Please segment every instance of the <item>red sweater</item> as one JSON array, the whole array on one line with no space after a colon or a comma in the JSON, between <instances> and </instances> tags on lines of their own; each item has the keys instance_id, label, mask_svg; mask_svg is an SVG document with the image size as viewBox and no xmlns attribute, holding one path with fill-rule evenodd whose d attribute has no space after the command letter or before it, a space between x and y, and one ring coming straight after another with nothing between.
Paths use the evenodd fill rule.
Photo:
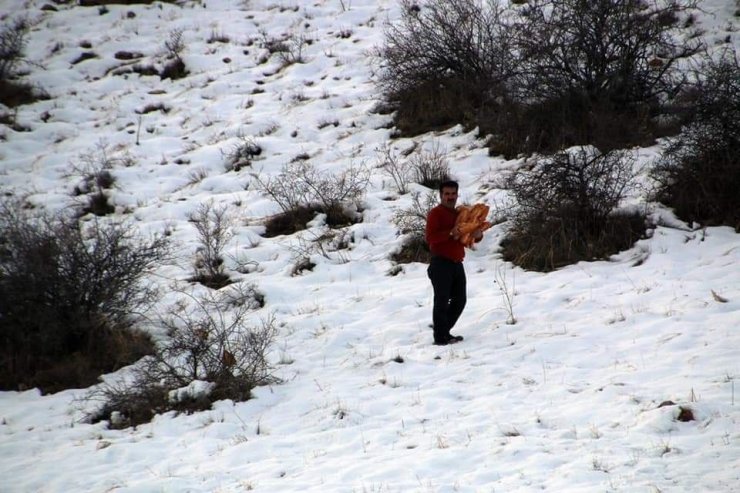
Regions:
<instances>
[{"instance_id":1,"label":"red sweater","mask_svg":"<svg viewBox=\"0 0 740 493\"><path fill-rule=\"evenodd\" d=\"M432 255L444 257L455 262L462 262L465 254L464 247L458 240L453 239L450 235L451 231L454 227L458 212L450 209L440 204L433 208L427 216L425 236Z\"/></svg>"}]
</instances>

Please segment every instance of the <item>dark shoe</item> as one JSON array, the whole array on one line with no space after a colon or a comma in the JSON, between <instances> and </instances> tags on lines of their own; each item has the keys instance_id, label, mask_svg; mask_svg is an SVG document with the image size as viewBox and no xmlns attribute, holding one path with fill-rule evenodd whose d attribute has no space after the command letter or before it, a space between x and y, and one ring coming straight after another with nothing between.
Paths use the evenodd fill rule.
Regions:
<instances>
[{"instance_id":1,"label":"dark shoe","mask_svg":"<svg viewBox=\"0 0 740 493\"><path fill-rule=\"evenodd\" d=\"M461 341L462 339L458 337L460 336L451 336L444 340L435 340L434 345L441 346L449 345L450 344L454 344Z\"/></svg>"},{"instance_id":2,"label":"dark shoe","mask_svg":"<svg viewBox=\"0 0 740 493\"><path fill-rule=\"evenodd\" d=\"M454 340L457 342L463 341L464 339L464 337L459 335L454 335L450 334L449 336L450 340Z\"/></svg>"}]
</instances>

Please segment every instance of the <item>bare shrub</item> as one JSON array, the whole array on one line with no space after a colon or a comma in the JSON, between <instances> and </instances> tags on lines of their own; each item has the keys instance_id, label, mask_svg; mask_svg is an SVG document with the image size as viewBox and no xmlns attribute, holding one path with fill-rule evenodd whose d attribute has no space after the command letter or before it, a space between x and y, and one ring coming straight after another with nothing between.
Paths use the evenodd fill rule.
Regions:
<instances>
[{"instance_id":1,"label":"bare shrub","mask_svg":"<svg viewBox=\"0 0 740 493\"><path fill-rule=\"evenodd\" d=\"M5 21L0 28L0 80L6 81L15 77L18 75L17 67L25 58L24 52L27 41L26 39L30 26L28 21L24 16L13 20Z\"/></svg>"},{"instance_id":2,"label":"bare shrub","mask_svg":"<svg viewBox=\"0 0 740 493\"><path fill-rule=\"evenodd\" d=\"M413 194L410 206L404 209L395 210L392 220L399 229L399 233L405 236L401 249L391 255L391 259L398 263L428 262L430 258L430 253L425 237L426 219L429 212L438 202L438 194L433 190L424 195L418 192Z\"/></svg>"},{"instance_id":3,"label":"bare shrub","mask_svg":"<svg viewBox=\"0 0 740 493\"><path fill-rule=\"evenodd\" d=\"M527 103L519 111L515 129L529 137L529 144L520 138L518 148L505 150L510 156L517 152L554 151L571 145L592 144L604 150L651 142L653 138L678 129L661 127L653 117L666 111L665 105L675 97L684 82L684 77L678 67L678 61L697 54L704 47L699 37L678 20L696 6L696 1L674 1L614 0L587 2L580 0L542 0L528 3L519 10L521 15L513 31L521 59L515 100Z\"/></svg>"},{"instance_id":4,"label":"bare shrub","mask_svg":"<svg viewBox=\"0 0 740 493\"><path fill-rule=\"evenodd\" d=\"M523 50L522 57L525 84L521 88L527 96L538 100L557 99L565 95L578 95L585 101L608 101L619 110L635 104L652 104L656 98L675 95L685 80L676 66L680 60L698 53L703 47L700 39L691 32L679 33L685 27L679 23L680 17L697 5L695 1L677 1L614 0L587 2L580 0L541 0L528 3L521 11L521 22L517 23L518 47Z\"/></svg>"},{"instance_id":5,"label":"bare shrub","mask_svg":"<svg viewBox=\"0 0 740 493\"><path fill-rule=\"evenodd\" d=\"M11 108L50 97L43 91L34 89L31 85L18 80L20 75L19 67L25 60L25 49L27 42L27 37L30 27L29 20L25 17L20 17L13 19L3 19L3 23L0 27L0 103Z\"/></svg>"},{"instance_id":6,"label":"bare shrub","mask_svg":"<svg viewBox=\"0 0 740 493\"><path fill-rule=\"evenodd\" d=\"M386 25L384 43L376 53L382 60L378 81L388 102L397 109L396 126L405 134L417 134L458 123L475 126L478 112L506 93L505 87L515 68L511 39L501 5L497 1L478 2L470 0L432 0L421 7L414 1L402 0L402 14L400 23Z\"/></svg>"},{"instance_id":7,"label":"bare shrub","mask_svg":"<svg viewBox=\"0 0 740 493\"><path fill-rule=\"evenodd\" d=\"M30 211L17 201L4 201L0 206L0 331L0 385L4 390L37 386L45 393L73 387L83 387L94 383L98 376L135 361L150 349L146 337L134 333L134 328L141 315L147 311L157 298L155 289L144 280L167 254L167 240L163 237L140 239L130 225L91 221L84 224L60 215L52 216L41 211Z\"/></svg>"},{"instance_id":8,"label":"bare shrub","mask_svg":"<svg viewBox=\"0 0 740 493\"><path fill-rule=\"evenodd\" d=\"M441 183L450 179L449 174L449 165L445 151L436 143L430 150L422 150L411 155L410 160L410 165L412 169L415 182L432 189L436 190Z\"/></svg>"},{"instance_id":9,"label":"bare shrub","mask_svg":"<svg viewBox=\"0 0 740 493\"><path fill-rule=\"evenodd\" d=\"M74 173L81 176L81 182L75 186L74 192L75 196L85 196L87 201L81 208L81 214L91 213L97 216L104 216L112 213L116 210L109 202L109 190L115 185L115 177L110 171L117 165L131 166L129 154L117 155L106 142L101 141L91 150L81 153L71 165Z\"/></svg>"},{"instance_id":10,"label":"bare shrub","mask_svg":"<svg viewBox=\"0 0 740 493\"><path fill-rule=\"evenodd\" d=\"M241 297L227 291L210 292L203 297L187 295L160 320L168 335L157 347L154 354L140 361L126 380L103 384L89 393L87 399L100 401L100 408L88 417L90 421L109 420L111 427L124 427L148 422L157 414L172 410L186 413L207 409L217 400L230 399L236 401L248 400L254 387L276 382L267 355L277 333L275 318L270 317L255 325L248 323L253 304L233 302Z\"/></svg>"},{"instance_id":11,"label":"bare shrub","mask_svg":"<svg viewBox=\"0 0 740 493\"><path fill-rule=\"evenodd\" d=\"M279 59L284 67L298 63L305 63L305 48L313 42L303 33L292 32L280 38L269 37L267 32L262 32L263 41L262 46L267 50L270 55L276 55Z\"/></svg>"},{"instance_id":12,"label":"bare shrub","mask_svg":"<svg viewBox=\"0 0 740 493\"><path fill-rule=\"evenodd\" d=\"M195 226L199 242L194 266L195 270L194 275L190 280L212 288L217 289L229 284L229 276L225 273L224 256L224 249L234 234L230 228L232 221L227 205L215 206L211 200L200 204L197 210L190 215L189 220Z\"/></svg>"},{"instance_id":13,"label":"bare shrub","mask_svg":"<svg viewBox=\"0 0 740 493\"><path fill-rule=\"evenodd\" d=\"M503 263L499 263L496 267L495 274L495 278L494 282L497 286L501 295L503 306L507 314L506 325L515 325L517 322L514 311L516 291L516 285L515 272L512 268L512 277L510 282L506 271L506 267Z\"/></svg>"},{"instance_id":14,"label":"bare shrub","mask_svg":"<svg viewBox=\"0 0 740 493\"><path fill-rule=\"evenodd\" d=\"M182 29L177 28L170 31L167 38L164 43L164 47L166 54L167 62L159 74L161 79L170 79L174 80L182 78L189 74L182 56L185 46L183 39L182 40L183 33Z\"/></svg>"},{"instance_id":15,"label":"bare shrub","mask_svg":"<svg viewBox=\"0 0 740 493\"><path fill-rule=\"evenodd\" d=\"M613 151L602 154L593 148L582 147L535 159L530 170L517 173L506 182L517 202L510 229L502 244L503 258L527 269L547 271L581 260L604 258L630 246L645 230L644 220L640 214L622 215L614 213L635 177L634 158L626 151Z\"/></svg>"},{"instance_id":16,"label":"bare shrub","mask_svg":"<svg viewBox=\"0 0 740 493\"><path fill-rule=\"evenodd\" d=\"M391 178L400 194L404 194L408 193L408 187L413 178L412 168L410 161L406 159L393 149L391 145L387 144L376 149L376 167L380 169L384 174Z\"/></svg>"},{"instance_id":17,"label":"bare shrub","mask_svg":"<svg viewBox=\"0 0 740 493\"><path fill-rule=\"evenodd\" d=\"M383 173L391 178L399 192L403 194L408 192L409 184L414 182L433 189L437 189L439 184L449 179L449 164L445 151L435 142L431 149L425 150L414 149L406 153L400 153L393 150L391 146L387 145L376 150L376 156L377 166Z\"/></svg>"},{"instance_id":18,"label":"bare shrub","mask_svg":"<svg viewBox=\"0 0 740 493\"><path fill-rule=\"evenodd\" d=\"M740 116L740 65L735 51L725 50L715 59L705 59L696 72L696 82L688 93L694 113L693 122L685 127L681 134L669 140L660 159L651 173L657 183L656 196L658 200L674 208L679 216L687 220L710 225L729 225L740 231Z\"/></svg>"},{"instance_id":19,"label":"bare shrub","mask_svg":"<svg viewBox=\"0 0 740 493\"><path fill-rule=\"evenodd\" d=\"M326 228L323 232L311 232L298 236L297 242L288 247L292 254L294 266L292 272L293 276L299 275L306 271L311 271L317 265L312 260L313 255L319 255L332 262L338 264L343 264L349 262L348 256L344 251L349 249L352 242L352 233L346 229L339 230Z\"/></svg>"},{"instance_id":20,"label":"bare shrub","mask_svg":"<svg viewBox=\"0 0 740 493\"><path fill-rule=\"evenodd\" d=\"M250 136L239 135L238 138L239 141L231 147L229 151L224 154L227 171L239 171L243 168L251 166L253 160L262 154L262 147L258 144Z\"/></svg>"},{"instance_id":21,"label":"bare shrub","mask_svg":"<svg viewBox=\"0 0 740 493\"><path fill-rule=\"evenodd\" d=\"M230 43L230 37L222 32L212 28L209 36L205 42L209 44L216 43Z\"/></svg>"},{"instance_id":22,"label":"bare shrub","mask_svg":"<svg viewBox=\"0 0 740 493\"><path fill-rule=\"evenodd\" d=\"M340 227L356 222L353 208L357 209L360 200L364 195L370 176L369 169L364 165L351 165L338 174L318 171L309 161L299 160L285 164L277 176L265 178L255 175L255 179L261 189L271 197L279 205L283 212L281 219L290 232L305 228L306 219L310 220L313 212L319 211L326 214L326 223L332 227Z\"/></svg>"}]
</instances>

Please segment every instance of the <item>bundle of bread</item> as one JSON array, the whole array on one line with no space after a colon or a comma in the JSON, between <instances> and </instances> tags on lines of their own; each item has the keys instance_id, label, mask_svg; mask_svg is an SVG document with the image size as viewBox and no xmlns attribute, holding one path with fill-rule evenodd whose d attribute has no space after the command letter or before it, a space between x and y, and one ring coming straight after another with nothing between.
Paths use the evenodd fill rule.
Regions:
<instances>
[{"instance_id":1,"label":"bundle of bread","mask_svg":"<svg viewBox=\"0 0 740 493\"><path fill-rule=\"evenodd\" d=\"M486 220L489 210L489 206L482 204L476 204L471 206L462 205L457 207L458 213L456 221L456 225L459 232L459 240L465 247L471 247L475 244L474 232L477 230L484 231L488 229L492 226L490 222Z\"/></svg>"}]
</instances>

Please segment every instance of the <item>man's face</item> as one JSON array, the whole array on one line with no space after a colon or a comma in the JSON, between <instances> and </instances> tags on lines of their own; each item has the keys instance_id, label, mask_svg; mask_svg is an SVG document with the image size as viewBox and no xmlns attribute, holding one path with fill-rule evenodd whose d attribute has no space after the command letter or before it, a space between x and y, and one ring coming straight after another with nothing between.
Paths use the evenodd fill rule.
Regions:
<instances>
[{"instance_id":1,"label":"man's face","mask_svg":"<svg viewBox=\"0 0 740 493\"><path fill-rule=\"evenodd\" d=\"M457 188L453 187L443 187L440 195L441 203L446 207L450 208L454 208L458 197L458 192Z\"/></svg>"}]
</instances>

